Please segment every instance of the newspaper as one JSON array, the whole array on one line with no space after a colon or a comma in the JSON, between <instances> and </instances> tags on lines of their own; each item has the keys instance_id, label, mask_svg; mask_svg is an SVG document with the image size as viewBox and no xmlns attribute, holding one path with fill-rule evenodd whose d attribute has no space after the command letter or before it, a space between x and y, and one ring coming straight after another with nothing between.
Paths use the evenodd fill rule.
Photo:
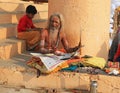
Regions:
<instances>
[{"instance_id":1,"label":"newspaper","mask_svg":"<svg viewBox=\"0 0 120 93\"><path fill-rule=\"evenodd\" d=\"M62 63L65 61L61 60L59 60L61 59L57 56L53 54L47 54L35 53L31 53L31 55L38 57L39 57L47 69L48 71L49 69L49 71L54 69Z\"/></svg>"},{"instance_id":2,"label":"newspaper","mask_svg":"<svg viewBox=\"0 0 120 93\"><path fill-rule=\"evenodd\" d=\"M56 68L58 66L64 62L66 61L64 60L70 59L73 55L74 57L75 53L65 53L64 55L60 56L59 56L52 54L47 54L35 53L31 53L31 55L35 56L40 58L44 65L46 66L47 70L52 70Z\"/></svg>"}]
</instances>

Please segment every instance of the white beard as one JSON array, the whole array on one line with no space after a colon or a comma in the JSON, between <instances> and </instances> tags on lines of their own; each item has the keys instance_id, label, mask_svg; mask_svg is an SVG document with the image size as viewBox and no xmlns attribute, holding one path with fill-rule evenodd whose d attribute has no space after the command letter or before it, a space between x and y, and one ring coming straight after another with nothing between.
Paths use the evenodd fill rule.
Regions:
<instances>
[{"instance_id":1,"label":"white beard","mask_svg":"<svg viewBox=\"0 0 120 93\"><path fill-rule=\"evenodd\" d=\"M54 41L57 37L58 33L58 29L53 29L55 30L51 29L50 30L50 39L54 39Z\"/></svg>"},{"instance_id":2,"label":"white beard","mask_svg":"<svg viewBox=\"0 0 120 93\"><path fill-rule=\"evenodd\" d=\"M56 29L52 30L54 29L50 29L49 38L50 41L53 46L55 46L55 44L57 41L58 31L60 30Z\"/></svg>"},{"instance_id":3,"label":"white beard","mask_svg":"<svg viewBox=\"0 0 120 93\"><path fill-rule=\"evenodd\" d=\"M61 26L55 27L51 26L50 29L53 30L58 30L60 27Z\"/></svg>"}]
</instances>

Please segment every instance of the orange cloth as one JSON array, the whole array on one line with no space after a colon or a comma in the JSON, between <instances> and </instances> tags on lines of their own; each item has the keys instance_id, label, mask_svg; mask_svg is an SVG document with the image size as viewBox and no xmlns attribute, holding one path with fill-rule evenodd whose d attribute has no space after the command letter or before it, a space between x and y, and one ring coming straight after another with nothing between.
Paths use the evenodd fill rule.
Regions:
<instances>
[{"instance_id":1,"label":"orange cloth","mask_svg":"<svg viewBox=\"0 0 120 93\"><path fill-rule=\"evenodd\" d=\"M21 32L18 33L18 39L23 39L23 40L26 40L27 48L30 48L34 46L37 44L38 45L40 40L40 32L39 31ZM38 44L37 43L38 43Z\"/></svg>"},{"instance_id":2,"label":"orange cloth","mask_svg":"<svg viewBox=\"0 0 120 93\"><path fill-rule=\"evenodd\" d=\"M64 49L59 49L59 51L62 51L60 52L66 53L66 50Z\"/></svg>"}]
</instances>

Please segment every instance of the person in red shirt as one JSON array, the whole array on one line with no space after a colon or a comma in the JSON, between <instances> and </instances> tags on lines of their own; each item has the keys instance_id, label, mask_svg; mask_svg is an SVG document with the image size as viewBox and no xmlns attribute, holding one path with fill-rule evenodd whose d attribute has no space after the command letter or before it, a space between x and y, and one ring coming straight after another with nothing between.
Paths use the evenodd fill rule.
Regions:
<instances>
[{"instance_id":1,"label":"person in red shirt","mask_svg":"<svg viewBox=\"0 0 120 93\"><path fill-rule=\"evenodd\" d=\"M31 50L35 48L35 47L39 45L40 37L40 32L41 28L39 28L35 27L32 21L32 20L37 12L36 8L34 7L36 6L30 5L28 6L27 6L26 10L26 14L22 17L21 18L19 21L17 28L18 32L18 34L17 38L20 39L26 40L26 44L27 48L25 49L30 50Z\"/></svg>"}]
</instances>

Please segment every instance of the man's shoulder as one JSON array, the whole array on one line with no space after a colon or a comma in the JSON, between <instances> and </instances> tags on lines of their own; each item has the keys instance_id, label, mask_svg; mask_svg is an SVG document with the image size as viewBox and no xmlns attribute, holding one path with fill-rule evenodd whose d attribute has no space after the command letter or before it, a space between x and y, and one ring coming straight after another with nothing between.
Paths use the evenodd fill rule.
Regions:
<instances>
[{"instance_id":1,"label":"man's shoulder","mask_svg":"<svg viewBox=\"0 0 120 93\"><path fill-rule=\"evenodd\" d=\"M63 31L60 32L61 37L65 37L65 32Z\"/></svg>"},{"instance_id":2,"label":"man's shoulder","mask_svg":"<svg viewBox=\"0 0 120 93\"><path fill-rule=\"evenodd\" d=\"M48 30L49 29L46 28L42 29L42 33L43 33L47 35L48 34Z\"/></svg>"}]
</instances>

